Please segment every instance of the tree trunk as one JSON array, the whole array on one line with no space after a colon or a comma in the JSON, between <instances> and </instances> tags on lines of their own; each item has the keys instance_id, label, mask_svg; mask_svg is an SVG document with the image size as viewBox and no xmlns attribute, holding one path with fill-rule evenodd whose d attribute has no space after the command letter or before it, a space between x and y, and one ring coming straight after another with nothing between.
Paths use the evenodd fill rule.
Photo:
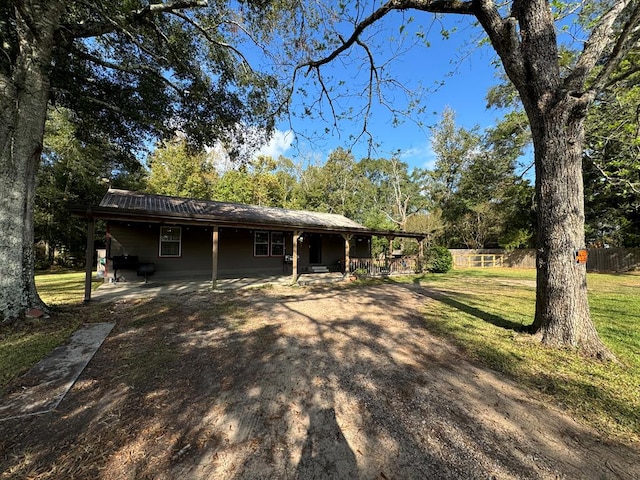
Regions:
<instances>
[{"instance_id":1,"label":"tree trunk","mask_svg":"<svg viewBox=\"0 0 640 480\"><path fill-rule=\"evenodd\" d=\"M9 75L0 76L0 220L0 270L0 320L4 321L20 317L27 308L44 306L36 291L34 278L33 213L37 169L40 161L49 91L48 71L54 44L53 37L59 21L64 1L45 1L40 5L26 2L18 8L17 23L20 49Z\"/></svg>"},{"instance_id":2,"label":"tree trunk","mask_svg":"<svg viewBox=\"0 0 640 480\"><path fill-rule=\"evenodd\" d=\"M586 355L608 359L614 358L601 341L591 320L587 296L586 265L575 263L574 254L577 249L585 248L584 239L584 204L582 166L582 150L584 143L584 115L571 110L570 101L562 101L542 117L534 119L531 123L535 153L538 236L536 309L532 330L541 337L543 343L552 346L575 347Z\"/></svg>"}]
</instances>

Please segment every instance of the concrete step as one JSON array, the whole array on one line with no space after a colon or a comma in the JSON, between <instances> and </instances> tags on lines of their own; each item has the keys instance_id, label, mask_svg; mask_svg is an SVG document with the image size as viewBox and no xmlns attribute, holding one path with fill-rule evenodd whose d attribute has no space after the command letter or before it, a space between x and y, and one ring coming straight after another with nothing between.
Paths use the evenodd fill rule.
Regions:
<instances>
[{"instance_id":1,"label":"concrete step","mask_svg":"<svg viewBox=\"0 0 640 480\"><path fill-rule=\"evenodd\" d=\"M310 266L309 269L311 273L329 273L329 269L325 266L319 266Z\"/></svg>"}]
</instances>

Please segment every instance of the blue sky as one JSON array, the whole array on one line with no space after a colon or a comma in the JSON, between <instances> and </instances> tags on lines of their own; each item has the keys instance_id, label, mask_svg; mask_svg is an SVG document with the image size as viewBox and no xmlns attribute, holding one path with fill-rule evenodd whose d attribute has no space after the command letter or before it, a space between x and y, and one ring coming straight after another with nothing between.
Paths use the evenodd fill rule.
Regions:
<instances>
[{"instance_id":1,"label":"blue sky","mask_svg":"<svg viewBox=\"0 0 640 480\"><path fill-rule=\"evenodd\" d=\"M500 116L499 112L486 109L486 94L489 88L497 83L497 70L492 63L496 58L491 47L475 47L473 41L479 38L480 32L466 17L448 16L432 24L432 14L415 13L415 20L406 30L409 41L415 38L415 31L429 29L428 38L431 47L417 45L400 54L388 67L394 78L413 91L425 90L421 98L425 111L420 120L427 126L437 123L442 112L448 106L456 112L456 124L467 128L477 125L483 128L493 125ZM336 131L331 125L316 119L301 119L297 116L292 123L281 121L271 143L261 153L277 156L281 154L293 158L309 155L322 160L334 149L341 146L351 148L357 160L367 155L369 146L365 140L353 145L349 137L362 131L362 121L340 121ZM379 146L372 156L387 157L399 150L401 158L413 167L432 167L434 158L430 145L430 132L428 128L421 128L412 121L405 121L396 127L392 126L392 116L388 109L376 105L368 127ZM400 43L389 39L398 35L400 25L407 22L399 13L384 19L384 29L366 33L383 46L379 48L378 63L383 63ZM357 83L358 76L369 71L357 61L351 63L347 60L336 62L324 72L335 77L335 81L344 80L345 86L336 90L336 95L346 94L348 85ZM327 134L323 133L311 145L302 136L313 136L314 131L323 132L326 126L332 130ZM365 102L356 98L342 103L343 109L353 105L358 109ZM293 136L291 127L300 134L297 147L290 146ZM440 32L442 28L452 31L448 39L443 39ZM441 87L434 88L442 81Z\"/></svg>"}]
</instances>

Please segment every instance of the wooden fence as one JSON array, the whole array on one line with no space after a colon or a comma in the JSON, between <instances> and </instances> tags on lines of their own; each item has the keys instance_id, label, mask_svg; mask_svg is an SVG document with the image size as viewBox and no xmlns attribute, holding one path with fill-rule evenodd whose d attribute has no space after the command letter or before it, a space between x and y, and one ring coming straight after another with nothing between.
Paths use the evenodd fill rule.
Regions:
<instances>
[{"instance_id":1,"label":"wooden fence","mask_svg":"<svg viewBox=\"0 0 640 480\"><path fill-rule=\"evenodd\" d=\"M640 248L610 248L606 249L590 249L588 259L587 270L597 272L622 272L640 269Z\"/></svg>"},{"instance_id":2,"label":"wooden fence","mask_svg":"<svg viewBox=\"0 0 640 480\"><path fill-rule=\"evenodd\" d=\"M451 249L455 268L484 268L501 267L524 268L536 268L535 258L536 253L533 249L508 251L495 249L475 250ZM596 272L621 272L640 269L640 248L608 248L606 249L589 249L587 271Z\"/></svg>"},{"instance_id":3,"label":"wooden fence","mask_svg":"<svg viewBox=\"0 0 640 480\"><path fill-rule=\"evenodd\" d=\"M388 259L358 258L351 259L350 264L350 272L364 271L367 275L376 276L398 274L411 274L416 273L417 269L418 258L414 256L407 256L407 257Z\"/></svg>"},{"instance_id":4,"label":"wooden fence","mask_svg":"<svg viewBox=\"0 0 640 480\"><path fill-rule=\"evenodd\" d=\"M535 268L535 250L530 249L524 250L515 250L509 252L505 250L495 249L471 250L457 249L449 249L453 257L454 268L484 268L501 267L524 268Z\"/></svg>"}]
</instances>

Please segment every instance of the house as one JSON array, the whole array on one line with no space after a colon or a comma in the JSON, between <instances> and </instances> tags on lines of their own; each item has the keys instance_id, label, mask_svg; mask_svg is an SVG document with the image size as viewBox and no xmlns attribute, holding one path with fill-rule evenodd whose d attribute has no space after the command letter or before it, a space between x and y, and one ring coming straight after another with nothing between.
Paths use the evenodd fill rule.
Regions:
<instances>
[{"instance_id":1,"label":"house","mask_svg":"<svg viewBox=\"0 0 640 480\"><path fill-rule=\"evenodd\" d=\"M425 234L371 230L341 215L157 195L114 189L109 189L98 206L85 209L74 209L72 213L89 219L87 268L89 279L93 262L94 223L98 219L106 221L106 279L113 282L126 273L135 277L138 266L160 278L210 278L214 284L220 278L232 278L267 275L291 275L294 282L301 273L336 271L348 272L351 259L371 257L371 236L380 235L391 239L396 236L410 237L422 240ZM90 283L85 292L85 299L90 298Z\"/></svg>"}]
</instances>

